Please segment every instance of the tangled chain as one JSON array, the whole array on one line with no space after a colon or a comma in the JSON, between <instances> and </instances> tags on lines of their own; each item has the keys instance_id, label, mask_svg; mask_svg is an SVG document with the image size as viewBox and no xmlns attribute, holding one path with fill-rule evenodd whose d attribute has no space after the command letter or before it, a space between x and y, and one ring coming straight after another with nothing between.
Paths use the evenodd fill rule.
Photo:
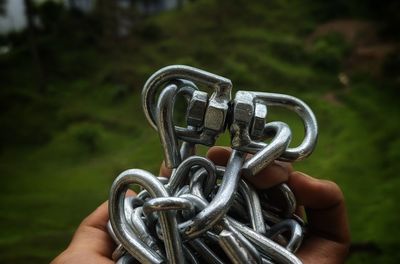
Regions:
<instances>
[{"instance_id":1,"label":"tangled chain","mask_svg":"<svg viewBox=\"0 0 400 264\"><path fill-rule=\"evenodd\" d=\"M304 221L295 214L296 200L288 186L284 183L267 190L257 190L239 176L257 177L257 173L276 160L292 162L304 159L313 151L317 138L317 125L315 117L310 108L302 101L292 96L271 93L240 91L231 99L232 84L230 80L189 66L173 65L161 69L152 75L144 86L142 94L143 109L150 124L158 133L163 147L166 166L172 170L171 178L157 177L144 170L132 169L122 172L112 184L109 200L110 221L107 228L118 246L113 255L113 259L120 263L302 263L294 254L301 244L305 229ZM302 143L294 148L289 147L291 139L291 131L288 125L282 122L266 122L268 106L284 107L297 113L303 121L305 133ZM226 167L217 166L207 158L195 155L195 144L214 146L217 137L227 129L230 131L232 152ZM181 95L187 102L186 127L176 126L173 119L175 101ZM126 192L132 183L141 186L143 190L135 197L125 197ZM213 89L212 95L198 89L197 84ZM280 198L279 206L271 197L276 195ZM250 158L246 159L248 153L253 154Z\"/></svg>"}]
</instances>

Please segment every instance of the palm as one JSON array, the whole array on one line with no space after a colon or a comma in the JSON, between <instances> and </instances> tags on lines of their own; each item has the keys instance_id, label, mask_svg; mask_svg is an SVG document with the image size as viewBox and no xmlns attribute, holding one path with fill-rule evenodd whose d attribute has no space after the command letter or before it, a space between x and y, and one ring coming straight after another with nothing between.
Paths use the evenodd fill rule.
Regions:
<instances>
[{"instance_id":1,"label":"palm","mask_svg":"<svg viewBox=\"0 0 400 264\"><path fill-rule=\"evenodd\" d=\"M299 172L294 172L291 166L285 163L275 163L260 172L256 177L246 178L255 186L260 189L265 189L281 183L286 182L296 196L300 209L306 208L308 224L308 235L304 240L303 244L296 254L305 264L332 264L343 263L347 255L350 239L348 223L343 195L339 187L333 182L315 179ZM68 248L52 262L53 264L66 263L89 263L112 264L111 256L115 245L106 230L106 225L109 218L107 203L104 203L83 221L76 232L72 241ZM213 146L208 153L207 157L217 165L225 166L230 156L230 150ZM168 176L171 172L162 166L160 172L161 176Z\"/></svg>"}]
</instances>

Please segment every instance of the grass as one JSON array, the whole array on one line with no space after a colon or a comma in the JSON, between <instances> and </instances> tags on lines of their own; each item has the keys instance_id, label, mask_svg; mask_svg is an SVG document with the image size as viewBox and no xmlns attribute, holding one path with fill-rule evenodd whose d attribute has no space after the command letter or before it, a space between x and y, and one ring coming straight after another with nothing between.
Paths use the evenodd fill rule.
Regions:
<instances>
[{"instance_id":1,"label":"grass","mask_svg":"<svg viewBox=\"0 0 400 264\"><path fill-rule=\"evenodd\" d=\"M223 7L213 1L203 0L186 6L183 10L170 12L147 19L126 43L121 43L121 50L114 49L105 53L96 47L70 48L77 45L51 38L45 40L52 57L47 92L43 95L36 90L30 62L25 62L26 52L22 47L6 57L0 57L0 62L6 66L0 74L1 84L1 104L4 110L0 117L5 129L1 132L4 141L0 159L1 185L0 202L0 224L4 227L0 231L0 259L5 262L20 263L40 263L47 262L65 248L79 222L100 203L107 199L109 187L119 173L128 168L141 168L156 173L163 156L157 134L147 125L140 105L140 90L146 79L156 70L165 65L181 63L198 67L231 78L236 89L286 93L302 98L315 111L319 124L319 140L316 150L309 159L295 164L295 168L319 178L333 180L341 186L346 197L355 252L349 258L349 263L398 263L400 256L396 249L400 246L398 224L400 217L396 212L399 195L400 178L396 177L399 170L400 147L397 98L398 94L393 82L384 78L376 79L361 73L350 74L350 87L344 88L337 78L346 55L340 47L327 43L327 50L309 51L305 48L304 40L309 32L318 25L311 19L305 19L307 11L300 0L289 4L285 1L258 2L253 5L231 5ZM298 118L289 112L271 108L269 119L287 121L294 134L293 145L299 143L303 134L302 125ZM219 140L220 144L229 144L229 137L225 135ZM297 12L292 12L293 5L298 7ZM335 99L331 100L327 95L333 95ZM304 23L297 23L301 17ZM203 154L207 148L200 148ZM152 31L145 34L144 29Z\"/></svg>"}]
</instances>

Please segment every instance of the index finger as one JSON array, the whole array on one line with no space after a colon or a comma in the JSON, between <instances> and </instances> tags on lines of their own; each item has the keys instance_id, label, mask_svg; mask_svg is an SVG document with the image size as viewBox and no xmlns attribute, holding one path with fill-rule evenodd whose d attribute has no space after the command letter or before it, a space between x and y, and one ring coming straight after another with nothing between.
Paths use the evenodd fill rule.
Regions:
<instances>
[{"instance_id":1,"label":"index finger","mask_svg":"<svg viewBox=\"0 0 400 264\"><path fill-rule=\"evenodd\" d=\"M309 223L313 230L321 235L338 242L347 242L350 238L350 234L348 226L347 216L343 194L337 184L330 181L316 179L299 172L292 172L288 184L295 195L299 204L304 206L307 210L307 218Z\"/></svg>"},{"instance_id":2,"label":"index finger","mask_svg":"<svg viewBox=\"0 0 400 264\"><path fill-rule=\"evenodd\" d=\"M303 205L306 209L308 223L311 236L304 243L297 254L304 260L309 260L312 264L312 260L321 259L325 259L327 263L337 263L341 262L345 259L350 241L350 234L348 221L343 194L338 186L334 183L330 181L316 179L299 172L292 172L289 179L288 184L292 190L296 197L299 205Z\"/></svg>"}]
</instances>

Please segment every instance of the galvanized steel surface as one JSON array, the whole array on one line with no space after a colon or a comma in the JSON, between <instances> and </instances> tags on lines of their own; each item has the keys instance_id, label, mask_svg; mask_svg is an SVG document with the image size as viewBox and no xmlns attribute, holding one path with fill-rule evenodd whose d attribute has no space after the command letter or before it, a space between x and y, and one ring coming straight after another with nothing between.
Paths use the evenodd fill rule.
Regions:
<instances>
[{"instance_id":1,"label":"galvanized steel surface","mask_svg":"<svg viewBox=\"0 0 400 264\"><path fill-rule=\"evenodd\" d=\"M280 94L246 91L240 91L231 99L232 82L228 79L193 67L181 65L173 65L161 69L150 77L144 86L142 94L143 110L151 126L158 132L163 149L166 166L172 170L171 178L159 177L140 169L126 170L117 177L111 187L109 201L110 222L106 227L118 246L113 255L114 260L118 263L270 263L302 263L294 254L301 245L305 230L304 221L295 214L297 199L286 184L281 184L271 189L258 190L240 176L257 177L258 173L276 160L294 162L308 157L315 147L318 131L316 119L310 108L302 101L292 96ZM305 136L301 144L295 148L289 147L292 136L291 128L282 121L267 122L268 106L284 107L298 114L304 125ZM226 167L216 166L211 160L196 155L196 143L212 147L220 134L224 133L227 128L230 132L232 152ZM175 126L173 117L176 98L183 95L187 103L186 127ZM138 184L143 190L135 197L124 197L131 184ZM199 90L197 84L211 88L212 94ZM269 197L273 194L282 201L278 207Z\"/></svg>"}]
</instances>

